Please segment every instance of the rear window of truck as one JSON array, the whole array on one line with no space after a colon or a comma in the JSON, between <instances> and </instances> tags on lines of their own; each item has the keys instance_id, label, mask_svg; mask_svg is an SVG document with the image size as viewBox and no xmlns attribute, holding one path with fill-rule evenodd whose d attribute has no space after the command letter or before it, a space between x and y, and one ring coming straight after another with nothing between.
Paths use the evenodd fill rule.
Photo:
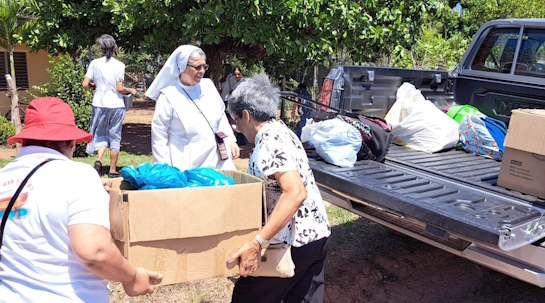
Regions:
<instances>
[{"instance_id":1,"label":"rear window of truck","mask_svg":"<svg viewBox=\"0 0 545 303\"><path fill-rule=\"evenodd\" d=\"M520 28L498 28L490 31L477 52L471 65L471 69L490 72L511 74L514 62L516 60L514 72L515 75L527 76L545 78L545 30L541 29L533 29L529 28L524 30L518 55L514 57L519 39Z\"/></svg>"}]
</instances>

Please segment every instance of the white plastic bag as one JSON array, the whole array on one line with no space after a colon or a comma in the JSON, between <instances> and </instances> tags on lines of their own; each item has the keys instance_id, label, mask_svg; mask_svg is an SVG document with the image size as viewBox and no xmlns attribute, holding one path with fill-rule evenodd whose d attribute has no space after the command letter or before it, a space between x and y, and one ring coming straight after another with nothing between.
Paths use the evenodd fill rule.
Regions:
<instances>
[{"instance_id":1,"label":"white plastic bag","mask_svg":"<svg viewBox=\"0 0 545 303\"><path fill-rule=\"evenodd\" d=\"M311 137L311 134L318 128L319 124L320 123L313 122L315 121L311 118L309 118L308 120L307 118L305 125L302 129L301 134L301 141L304 142L309 142Z\"/></svg>"},{"instance_id":2,"label":"white plastic bag","mask_svg":"<svg viewBox=\"0 0 545 303\"><path fill-rule=\"evenodd\" d=\"M397 100L389 111L385 118L388 123L392 125L392 132L395 137L394 143L407 146L412 149L433 153L441 150L454 147L459 140L458 123L449 117L428 100L410 83L404 83L397 91Z\"/></svg>"},{"instance_id":3,"label":"white plastic bag","mask_svg":"<svg viewBox=\"0 0 545 303\"><path fill-rule=\"evenodd\" d=\"M361 134L356 128L349 124L338 119L332 119L314 123L307 123L302 130L301 140L304 142L309 141L316 149L317 154L327 162L342 167L352 167L356 161L357 157L357 152L361 149L362 139Z\"/></svg>"}]
</instances>

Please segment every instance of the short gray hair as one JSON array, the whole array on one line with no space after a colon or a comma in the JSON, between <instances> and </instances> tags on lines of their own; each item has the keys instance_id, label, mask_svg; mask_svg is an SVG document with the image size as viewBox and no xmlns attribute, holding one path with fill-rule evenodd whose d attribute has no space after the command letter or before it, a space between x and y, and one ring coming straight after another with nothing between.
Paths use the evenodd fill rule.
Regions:
<instances>
[{"instance_id":1,"label":"short gray hair","mask_svg":"<svg viewBox=\"0 0 545 303\"><path fill-rule=\"evenodd\" d=\"M191 53L188 58L188 63L192 63L199 59L199 58L203 56L206 58L206 55L202 49L198 48L191 52Z\"/></svg>"},{"instance_id":2,"label":"short gray hair","mask_svg":"<svg viewBox=\"0 0 545 303\"><path fill-rule=\"evenodd\" d=\"M98 38L96 39L96 43L100 46L104 55L108 58L112 56L116 43L115 39L110 35L108 34L103 34Z\"/></svg>"},{"instance_id":3,"label":"short gray hair","mask_svg":"<svg viewBox=\"0 0 545 303\"><path fill-rule=\"evenodd\" d=\"M280 89L270 82L269 77L265 74L258 74L239 84L233 92L231 97L228 102L228 110L230 115L241 117L243 110L247 110L253 118L259 122L267 121L277 116L279 93Z\"/></svg>"}]
</instances>

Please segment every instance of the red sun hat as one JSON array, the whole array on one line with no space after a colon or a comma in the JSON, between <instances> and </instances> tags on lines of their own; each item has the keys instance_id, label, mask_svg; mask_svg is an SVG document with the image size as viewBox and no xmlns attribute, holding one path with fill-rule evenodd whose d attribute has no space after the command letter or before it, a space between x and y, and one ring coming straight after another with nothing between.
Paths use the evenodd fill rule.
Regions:
<instances>
[{"instance_id":1,"label":"red sun hat","mask_svg":"<svg viewBox=\"0 0 545 303\"><path fill-rule=\"evenodd\" d=\"M9 138L7 142L10 146L16 143L22 143L23 139L54 141L67 141L74 140L78 143L83 142L89 143L94 136L76 127L74 114L69 105L59 98L51 97L41 97L35 99L30 102L26 110L25 123L22 132Z\"/></svg>"}]
</instances>

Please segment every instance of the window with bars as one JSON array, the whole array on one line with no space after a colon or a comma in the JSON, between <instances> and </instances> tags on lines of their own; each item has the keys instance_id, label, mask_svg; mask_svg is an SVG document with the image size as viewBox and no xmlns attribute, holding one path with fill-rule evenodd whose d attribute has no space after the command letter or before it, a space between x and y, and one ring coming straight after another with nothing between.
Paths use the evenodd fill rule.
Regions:
<instances>
[{"instance_id":1,"label":"window with bars","mask_svg":"<svg viewBox=\"0 0 545 303\"><path fill-rule=\"evenodd\" d=\"M27 62L27 52L13 52L15 69L16 84L18 89L29 89L29 84ZM7 82L4 76L6 74L11 74L11 70L9 60L9 54L4 51L0 51L0 72L3 72L0 76L0 91L4 91L8 90Z\"/></svg>"}]
</instances>

